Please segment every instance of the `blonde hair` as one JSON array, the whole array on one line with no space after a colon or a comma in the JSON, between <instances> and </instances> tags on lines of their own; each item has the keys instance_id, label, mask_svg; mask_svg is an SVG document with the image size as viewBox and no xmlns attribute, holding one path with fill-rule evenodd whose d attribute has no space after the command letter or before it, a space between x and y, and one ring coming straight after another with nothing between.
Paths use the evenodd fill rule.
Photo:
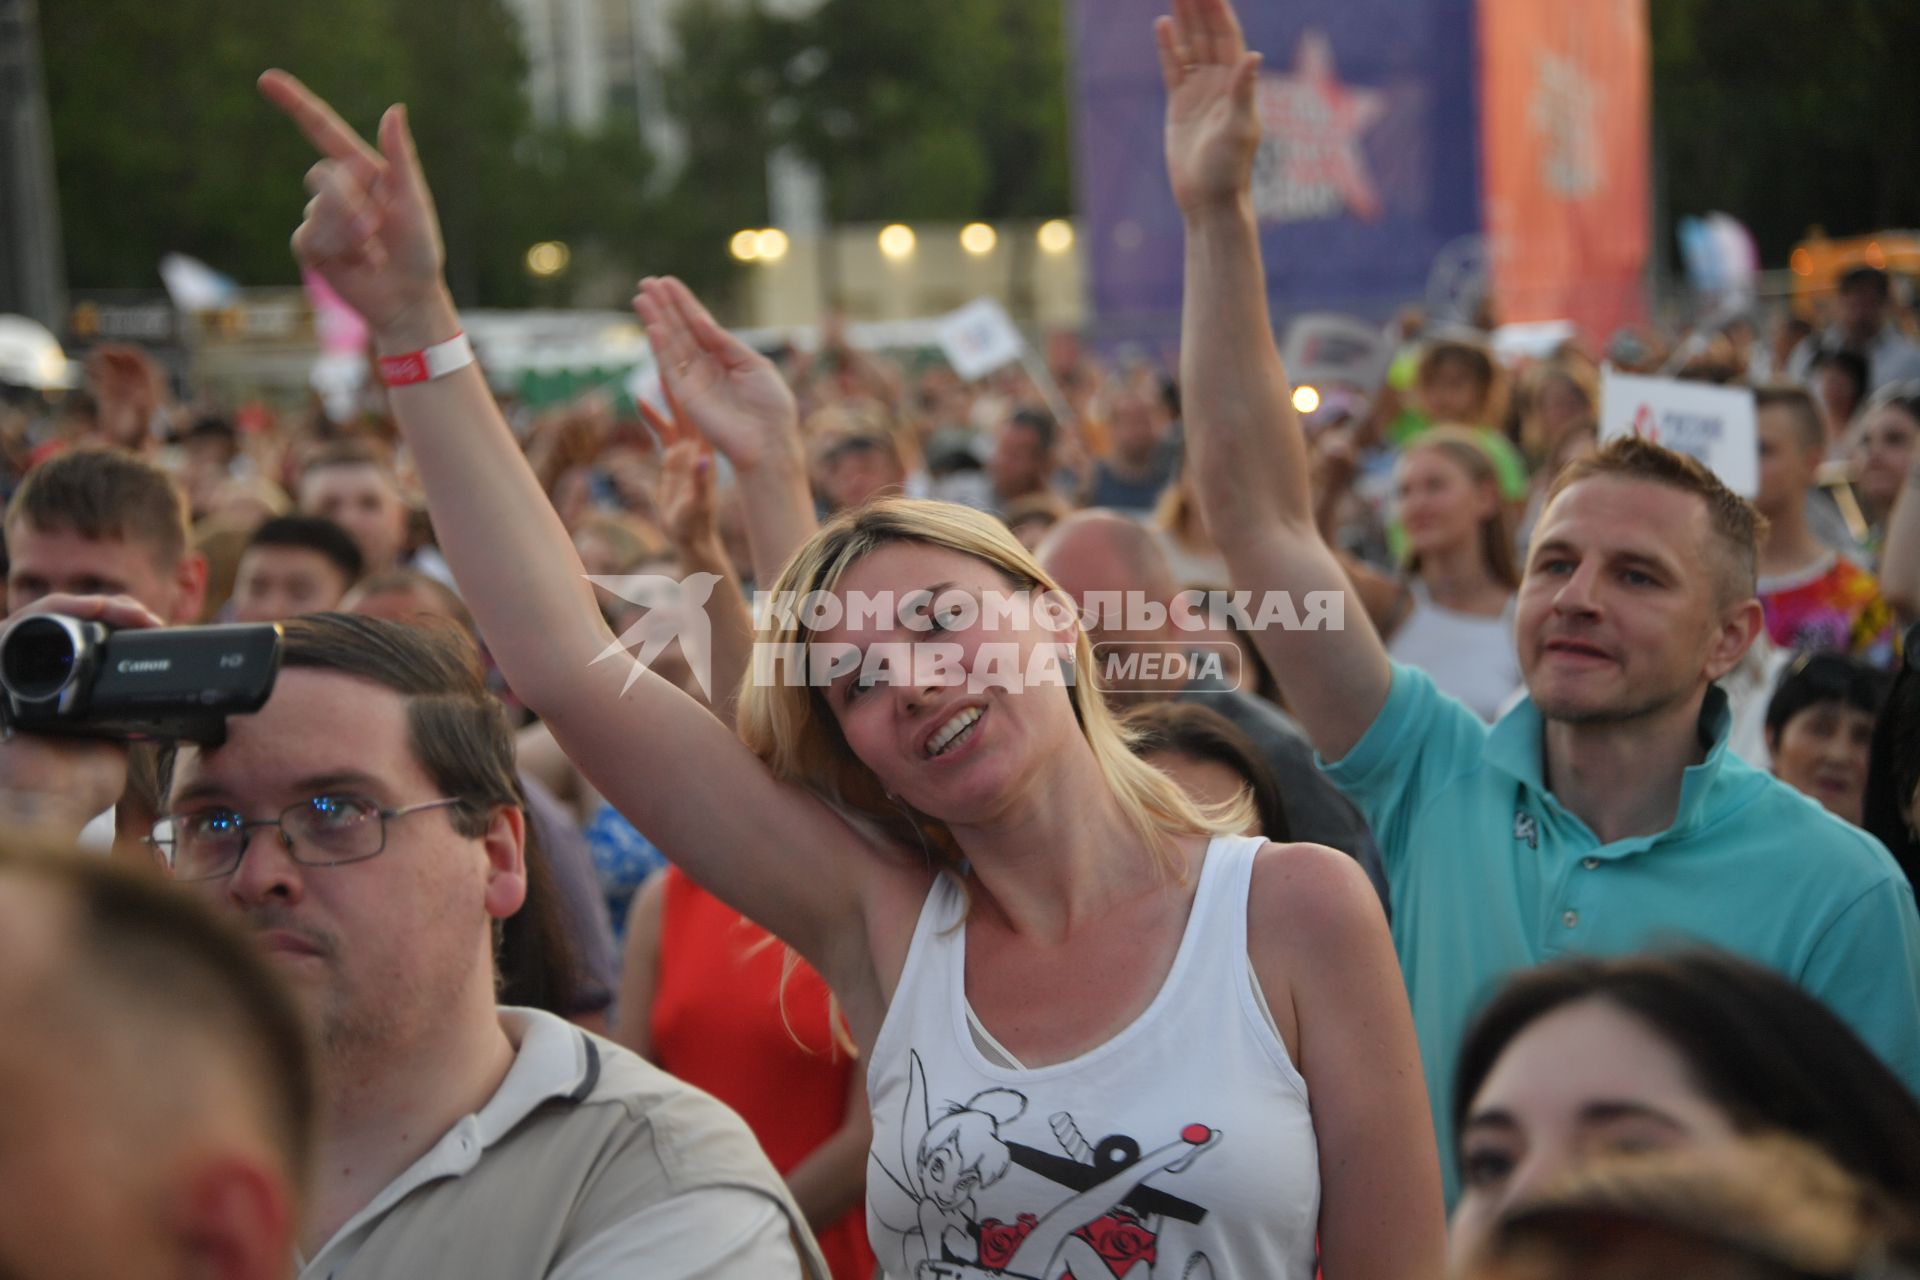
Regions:
<instances>
[{"instance_id":1,"label":"blonde hair","mask_svg":"<svg viewBox=\"0 0 1920 1280\"><path fill-rule=\"evenodd\" d=\"M1478 537L1482 560L1488 573L1508 592L1517 591L1522 575L1517 563L1512 525L1491 456L1471 428L1443 424L1424 432L1407 445L1402 456L1407 457L1420 450L1433 450L1447 457L1463 470L1474 487L1491 489L1495 499L1493 512L1479 522ZM1409 552L1406 562L1408 573L1417 575L1421 568L1419 554Z\"/></svg>"},{"instance_id":2,"label":"blonde hair","mask_svg":"<svg viewBox=\"0 0 1920 1280\"><path fill-rule=\"evenodd\" d=\"M920 844L945 872L958 873L962 855L946 823L891 802L876 776L853 755L821 690L809 685L750 680L741 693L737 718L740 737L780 779L803 786L908 847ZM879 547L914 542L971 556L1005 575L1012 589L1054 594L1060 590L1004 525L991 516L957 504L911 499L883 499L838 515L797 551L771 587L778 598L800 600L814 592L832 591L849 568ZM1202 809L1171 778L1132 754L1133 731L1123 727L1090 681L1095 661L1087 633L1076 627L1073 655L1077 674L1066 687L1079 724L1102 773L1133 827L1170 877L1180 874L1171 836L1226 833L1242 830L1252 815L1245 803ZM755 635L759 643L779 646L777 652L803 651L812 635L796 613L790 617L773 616Z\"/></svg>"},{"instance_id":3,"label":"blonde hair","mask_svg":"<svg viewBox=\"0 0 1920 1280\"><path fill-rule=\"evenodd\" d=\"M1187 472L1187 465L1184 460L1179 471L1163 490L1151 516L1151 525L1168 533L1179 545L1190 551L1213 550L1213 543L1202 522L1196 495Z\"/></svg>"}]
</instances>

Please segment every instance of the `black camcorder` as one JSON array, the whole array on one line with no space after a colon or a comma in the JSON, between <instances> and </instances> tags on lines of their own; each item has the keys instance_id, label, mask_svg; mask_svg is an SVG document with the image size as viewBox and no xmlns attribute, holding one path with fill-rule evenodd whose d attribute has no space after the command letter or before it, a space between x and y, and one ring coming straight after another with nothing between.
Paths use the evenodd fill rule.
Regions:
<instances>
[{"instance_id":1,"label":"black camcorder","mask_svg":"<svg viewBox=\"0 0 1920 1280\"><path fill-rule=\"evenodd\" d=\"M282 636L278 625L225 625L115 631L99 623L56 614L37 614L14 621L0 637L0 715L10 729L26 732L130 740L187 741L211 748L226 738L226 716L259 711L271 694L280 664Z\"/></svg>"}]
</instances>

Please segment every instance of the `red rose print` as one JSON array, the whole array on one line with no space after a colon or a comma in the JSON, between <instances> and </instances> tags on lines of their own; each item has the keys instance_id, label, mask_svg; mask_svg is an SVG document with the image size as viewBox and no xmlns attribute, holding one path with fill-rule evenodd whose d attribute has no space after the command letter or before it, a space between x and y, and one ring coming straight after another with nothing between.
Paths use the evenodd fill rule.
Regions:
<instances>
[{"instance_id":1,"label":"red rose print","mask_svg":"<svg viewBox=\"0 0 1920 1280\"><path fill-rule=\"evenodd\" d=\"M1003 1269L1019 1246L1038 1224L1034 1214L1024 1213L1018 1215L1017 1222L1010 1224L991 1218L983 1220L979 1227L979 1261L983 1266L996 1270Z\"/></svg>"},{"instance_id":2,"label":"red rose print","mask_svg":"<svg viewBox=\"0 0 1920 1280\"><path fill-rule=\"evenodd\" d=\"M1156 1234L1143 1226L1138 1219L1124 1211L1116 1211L1091 1221L1074 1234L1088 1241L1116 1277L1121 1276L1135 1261L1144 1260L1151 1266L1157 1261Z\"/></svg>"}]
</instances>

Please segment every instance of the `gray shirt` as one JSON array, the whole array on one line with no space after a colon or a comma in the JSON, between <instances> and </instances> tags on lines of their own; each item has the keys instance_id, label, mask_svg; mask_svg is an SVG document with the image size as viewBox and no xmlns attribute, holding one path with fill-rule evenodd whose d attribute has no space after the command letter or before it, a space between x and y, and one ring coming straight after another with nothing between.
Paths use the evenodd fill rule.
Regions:
<instances>
[{"instance_id":1,"label":"gray shirt","mask_svg":"<svg viewBox=\"0 0 1920 1280\"><path fill-rule=\"evenodd\" d=\"M498 1015L516 1056L506 1076L483 1108L458 1120L437 1143L341 1227L313 1258L299 1260L298 1280L525 1278L687 1280L732 1277L828 1280L827 1268L801 1212L744 1122L730 1109L609 1041L594 1037L543 1011L503 1007Z\"/></svg>"}]
</instances>

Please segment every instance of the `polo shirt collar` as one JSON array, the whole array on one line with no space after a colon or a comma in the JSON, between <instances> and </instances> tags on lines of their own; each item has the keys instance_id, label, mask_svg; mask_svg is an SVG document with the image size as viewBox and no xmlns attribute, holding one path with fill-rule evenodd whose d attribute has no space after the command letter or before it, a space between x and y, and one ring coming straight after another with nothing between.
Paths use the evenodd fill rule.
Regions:
<instances>
[{"instance_id":1,"label":"polo shirt collar","mask_svg":"<svg viewBox=\"0 0 1920 1280\"><path fill-rule=\"evenodd\" d=\"M554 1098L583 1101L597 1083L601 1067L598 1048L573 1025L551 1014L532 1009L503 1007L498 1011L504 1032L519 1045L514 1063L493 1096L473 1118L483 1145L490 1146L502 1138L543 1103Z\"/></svg>"},{"instance_id":2,"label":"polo shirt collar","mask_svg":"<svg viewBox=\"0 0 1920 1280\"><path fill-rule=\"evenodd\" d=\"M1520 699L1489 731L1483 754L1485 763L1510 775L1536 795L1550 795L1544 776L1544 720L1528 695ZM1717 684L1709 685L1700 714L1699 731L1710 746L1702 762L1686 768L1674 823L1658 838L1683 834L1706 820L1707 798L1728 751L1732 719L1727 693Z\"/></svg>"},{"instance_id":3,"label":"polo shirt collar","mask_svg":"<svg viewBox=\"0 0 1920 1280\"><path fill-rule=\"evenodd\" d=\"M516 1049L514 1061L494 1094L480 1110L460 1119L426 1152L342 1227L300 1271L355 1245L392 1206L421 1186L440 1179L461 1177L476 1166L487 1149L502 1139L541 1105L551 1100L584 1101L598 1084L601 1069L600 1050L588 1035L555 1015L532 1009L503 1006L497 1010L501 1026Z\"/></svg>"}]
</instances>

